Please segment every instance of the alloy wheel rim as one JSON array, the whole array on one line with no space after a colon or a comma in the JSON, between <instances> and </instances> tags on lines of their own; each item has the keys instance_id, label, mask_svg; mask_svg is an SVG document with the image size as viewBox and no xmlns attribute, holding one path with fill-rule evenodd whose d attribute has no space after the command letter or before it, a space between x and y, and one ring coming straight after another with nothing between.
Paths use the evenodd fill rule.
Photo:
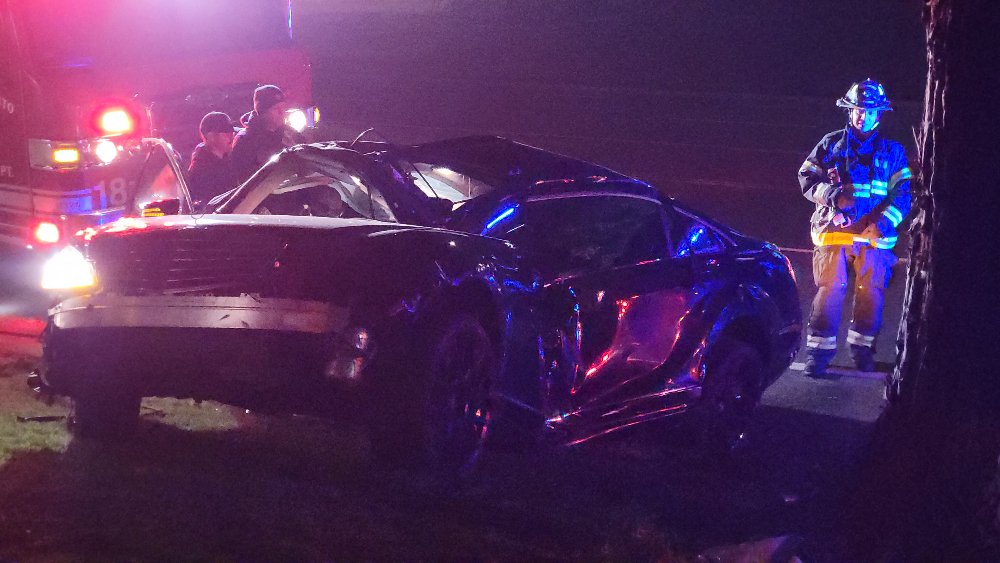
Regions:
<instances>
[{"instance_id":1,"label":"alloy wheel rim","mask_svg":"<svg viewBox=\"0 0 1000 563\"><path fill-rule=\"evenodd\" d=\"M486 439L492 416L492 405L490 400L488 366L489 359L488 344L477 331L461 330L449 336L446 346L442 347L443 362L439 365L439 376L443 387L444 397L439 414L443 417L442 437L449 449L462 456L472 456L481 446Z\"/></svg>"}]
</instances>

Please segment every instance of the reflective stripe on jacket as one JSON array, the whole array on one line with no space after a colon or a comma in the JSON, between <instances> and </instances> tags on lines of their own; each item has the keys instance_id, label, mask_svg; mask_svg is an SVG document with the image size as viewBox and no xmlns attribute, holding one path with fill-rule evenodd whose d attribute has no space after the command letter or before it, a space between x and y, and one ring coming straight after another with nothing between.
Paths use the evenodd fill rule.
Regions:
<instances>
[{"instance_id":1,"label":"reflective stripe on jacket","mask_svg":"<svg viewBox=\"0 0 1000 563\"><path fill-rule=\"evenodd\" d=\"M869 244L876 248L893 248L897 239L897 228L911 209L910 182L911 174L902 145L883 136L877 131L864 141L857 138L849 126L824 136L803 163L798 172L799 184L805 197L817 205L811 220L811 234L814 245L845 245L859 242ZM837 197L841 190L850 190L854 197L854 207L845 210L836 209ZM830 183L826 172L833 167L839 171L843 186L835 189ZM833 223L838 213L843 213L852 219L852 223L844 228ZM862 235L871 224L877 224L883 237L872 237L870 232Z\"/></svg>"}]
</instances>

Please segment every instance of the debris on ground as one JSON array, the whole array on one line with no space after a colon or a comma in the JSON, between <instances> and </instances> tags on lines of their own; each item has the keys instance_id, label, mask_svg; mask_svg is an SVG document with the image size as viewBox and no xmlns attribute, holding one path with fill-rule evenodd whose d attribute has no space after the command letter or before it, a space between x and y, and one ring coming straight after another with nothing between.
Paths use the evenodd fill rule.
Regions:
<instances>
[{"instance_id":1,"label":"debris on ground","mask_svg":"<svg viewBox=\"0 0 1000 563\"><path fill-rule=\"evenodd\" d=\"M706 563L802 563L798 553L802 543L802 538L791 535L786 535L729 546L724 546L708 549L698 556L698 561Z\"/></svg>"},{"instance_id":2,"label":"debris on ground","mask_svg":"<svg viewBox=\"0 0 1000 563\"><path fill-rule=\"evenodd\" d=\"M45 415L41 416L17 416L16 420L21 423L34 422L41 423L63 421L67 419L67 416L63 415Z\"/></svg>"}]
</instances>

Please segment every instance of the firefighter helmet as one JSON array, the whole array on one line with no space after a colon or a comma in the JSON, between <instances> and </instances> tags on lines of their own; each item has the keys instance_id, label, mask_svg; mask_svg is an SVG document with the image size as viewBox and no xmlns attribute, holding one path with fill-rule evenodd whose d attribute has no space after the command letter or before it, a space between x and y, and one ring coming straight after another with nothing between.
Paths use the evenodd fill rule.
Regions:
<instances>
[{"instance_id":1,"label":"firefighter helmet","mask_svg":"<svg viewBox=\"0 0 1000 563\"><path fill-rule=\"evenodd\" d=\"M836 101L836 106L846 108L855 108L869 110L890 111L892 110L890 102L885 93L884 87L879 83L869 78L862 82L853 84L844 96Z\"/></svg>"}]
</instances>

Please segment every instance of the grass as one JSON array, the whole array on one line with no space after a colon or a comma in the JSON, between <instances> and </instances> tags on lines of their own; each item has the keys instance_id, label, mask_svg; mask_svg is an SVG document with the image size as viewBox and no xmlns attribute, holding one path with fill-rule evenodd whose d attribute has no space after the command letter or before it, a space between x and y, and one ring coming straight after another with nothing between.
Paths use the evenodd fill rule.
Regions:
<instances>
[{"instance_id":1,"label":"grass","mask_svg":"<svg viewBox=\"0 0 1000 563\"><path fill-rule=\"evenodd\" d=\"M644 442L627 440L568 453L497 454L486 461L483 473L460 485L438 483L421 474L371 464L366 433L355 427L337 427L314 419L260 417L216 403L161 399L145 400L138 436L127 443L104 445L71 438L64 421L22 422L17 417L66 416L69 405L58 399L51 406L40 401L23 382L32 359L7 359L0 366L0 561L211 560L215 561L421 560L463 559L684 561L706 547L797 531L810 524L801 503L790 505L780 498L785 479L800 478L801 468L787 467L790 457L771 451L750 469L707 463L684 452L664 453ZM782 418L772 422L777 429L789 426ZM785 445L783 436L775 436L774 444Z\"/></svg>"},{"instance_id":2,"label":"grass","mask_svg":"<svg viewBox=\"0 0 1000 563\"><path fill-rule=\"evenodd\" d=\"M37 359L24 356L0 358L0 466L16 454L46 451L63 453L72 440L66 424L70 411L69 401L61 397L43 396L31 390L25 383L25 377L37 365ZM157 398L146 398L142 405L142 416L161 419L165 423L189 431L220 431L238 428L241 422L249 419L238 409L212 402L197 403L193 401Z\"/></svg>"},{"instance_id":3,"label":"grass","mask_svg":"<svg viewBox=\"0 0 1000 563\"><path fill-rule=\"evenodd\" d=\"M162 399L144 400L139 435L128 443L105 445L72 439L62 418L69 413L68 403L58 398L50 405L40 400L23 382L34 360L6 358L0 366L0 560L32 561L175 560L204 559L218 561L367 559L510 559L559 560L567 558L682 560L659 516L629 495L610 502L598 479L583 483L559 482L560 461L548 461L546 471L515 469L509 458L498 461L490 479L454 488L406 471L372 466L369 460L366 434L356 428L335 428L314 419L258 417L217 403ZM579 485L589 489L582 504L573 494ZM48 422L26 422L28 417L56 417Z\"/></svg>"},{"instance_id":4,"label":"grass","mask_svg":"<svg viewBox=\"0 0 1000 563\"><path fill-rule=\"evenodd\" d=\"M64 424L45 422L24 422L18 419L34 417L65 417L69 409L64 401L58 401L50 405L35 399L25 383L25 376L34 366L34 359L21 356L0 358L0 465L9 460L15 453L48 451L63 452L71 440Z\"/></svg>"}]
</instances>

